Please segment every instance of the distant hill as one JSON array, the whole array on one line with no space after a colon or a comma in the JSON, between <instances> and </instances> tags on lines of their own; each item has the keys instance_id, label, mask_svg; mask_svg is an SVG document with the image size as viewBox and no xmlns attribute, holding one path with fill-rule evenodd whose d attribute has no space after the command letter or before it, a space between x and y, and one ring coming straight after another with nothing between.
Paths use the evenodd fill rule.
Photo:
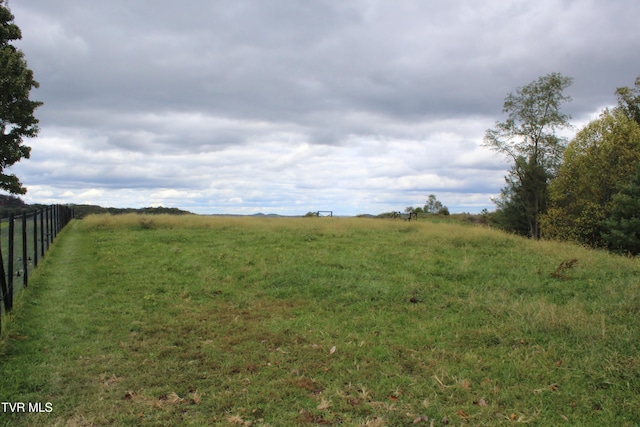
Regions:
<instances>
[{"instance_id":1,"label":"distant hill","mask_svg":"<svg viewBox=\"0 0 640 427\"><path fill-rule=\"evenodd\" d=\"M193 214L191 212L179 209L180 208L155 207L135 208L121 208L107 207L107 208L95 205L80 205L70 204L69 207L73 208L74 212L75 218L81 219L90 214L110 214L114 215L131 213L144 214L158 214L181 215Z\"/></svg>"},{"instance_id":2,"label":"distant hill","mask_svg":"<svg viewBox=\"0 0 640 427\"><path fill-rule=\"evenodd\" d=\"M0 209L3 210L19 209L23 209L27 206L21 198L9 195L0 195Z\"/></svg>"},{"instance_id":3,"label":"distant hill","mask_svg":"<svg viewBox=\"0 0 640 427\"><path fill-rule=\"evenodd\" d=\"M130 208L124 208L102 207L97 205L75 204L65 205L73 209L75 218L80 219L91 214L104 214L106 213L115 215L128 213L151 214L163 214L178 215L193 214L190 212L176 208L154 207L147 207L138 209ZM5 218L9 217L11 213L16 214L21 214L24 212L31 212L47 206L40 204L26 204L23 200L18 197L10 195L0 195L0 218Z\"/></svg>"},{"instance_id":4,"label":"distant hill","mask_svg":"<svg viewBox=\"0 0 640 427\"><path fill-rule=\"evenodd\" d=\"M268 214L260 213L256 213L248 216L261 217L270 217L274 218L281 217L285 217L283 216L278 214L272 213Z\"/></svg>"},{"instance_id":5,"label":"distant hill","mask_svg":"<svg viewBox=\"0 0 640 427\"><path fill-rule=\"evenodd\" d=\"M10 195L0 195L0 218L6 218L10 216L10 214L21 214L26 211L29 212L40 209L46 205L37 204L33 205L26 204L23 200L18 197Z\"/></svg>"}]
</instances>

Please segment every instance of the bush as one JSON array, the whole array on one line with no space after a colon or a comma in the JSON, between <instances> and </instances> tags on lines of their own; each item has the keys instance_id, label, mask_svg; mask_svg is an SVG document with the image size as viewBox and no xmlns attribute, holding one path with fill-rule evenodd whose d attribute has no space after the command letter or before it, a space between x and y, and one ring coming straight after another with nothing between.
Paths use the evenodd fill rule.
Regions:
<instances>
[{"instance_id":1,"label":"bush","mask_svg":"<svg viewBox=\"0 0 640 427\"><path fill-rule=\"evenodd\" d=\"M611 204L611 212L607 220L603 221L602 225L606 231L602 233L603 240L607 242L613 250L632 254L636 255L640 254L640 166L639 164L638 171L629 184L620 187L620 192L613 196Z\"/></svg>"}]
</instances>

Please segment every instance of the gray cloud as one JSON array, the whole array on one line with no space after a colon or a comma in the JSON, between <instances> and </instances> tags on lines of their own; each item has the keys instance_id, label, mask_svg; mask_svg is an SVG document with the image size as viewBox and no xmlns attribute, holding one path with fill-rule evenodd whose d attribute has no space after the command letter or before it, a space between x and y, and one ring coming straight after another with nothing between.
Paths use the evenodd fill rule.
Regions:
<instances>
[{"instance_id":1,"label":"gray cloud","mask_svg":"<svg viewBox=\"0 0 640 427\"><path fill-rule=\"evenodd\" d=\"M11 7L24 38L19 44L42 87L32 95L45 103L37 113L43 129L39 138L27 143L33 146L32 157L13 168L29 188L28 201L91 202L119 206L174 205L202 212L251 212L265 210L296 214L324 207L351 214L423 204L428 194L439 193L445 204L458 210L492 208L490 197L498 193L508 166L480 146L485 130L501 117L502 102L506 94L548 72L560 72L576 79L568 92L575 100L566 108L578 124L615 101L615 87L631 85L640 71L640 30L635 22L640 6L633 0L610 2L555 0L501 2L433 1L408 0L389 2L363 0L296 2L285 0L192 1L179 3L162 0L115 1L88 5L78 0L11 2Z\"/></svg>"}]
</instances>

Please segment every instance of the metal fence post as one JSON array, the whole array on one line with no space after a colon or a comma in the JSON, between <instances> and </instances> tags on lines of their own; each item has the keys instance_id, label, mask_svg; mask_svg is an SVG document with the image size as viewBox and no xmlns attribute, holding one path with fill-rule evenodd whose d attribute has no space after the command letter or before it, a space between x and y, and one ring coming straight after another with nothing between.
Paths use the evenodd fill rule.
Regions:
<instances>
[{"instance_id":1,"label":"metal fence post","mask_svg":"<svg viewBox=\"0 0 640 427\"><path fill-rule=\"evenodd\" d=\"M22 248L23 282L23 286L26 288L28 285L28 249L27 244L28 246L27 231L27 215L25 210L22 215Z\"/></svg>"},{"instance_id":2,"label":"metal fence post","mask_svg":"<svg viewBox=\"0 0 640 427\"><path fill-rule=\"evenodd\" d=\"M45 211L44 208L40 210L40 240L41 256L44 257L45 251L44 243L45 241L45 228L44 215Z\"/></svg>"},{"instance_id":3,"label":"metal fence post","mask_svg":"<svg viewBox=\"0 0 640 427\"><path fill-rule=\"evenodd\" d=\"M11 213L9 219L8 242L8 265L7 269L8 289L8 294L9 308L5 304L5 308L9 312L12 308L13 304L14 278L14 274L13 270L14 266L14 231L15 227L14 220L14 215L15 214Z\"/></svg>"},{"instance_id":4,"label":"metal fence post","mask_svg":"<svg viewBox=\"0 0 640 427\"><path fill-rule=\"evenodd\" d=\"M0 289L2 292L2 298L4 306L5 313L11 310L11 302L9 296L9 292L7 280L7 275L6 277L2 254L1 245L0 246Z\"/></svg>"},{"instance_id":5,"label":"metal fence post","mask_svg":"<svg viewBox=\"0 0 640 427\"><path fill-rule=\"evenodd\" d=\"M36 210L33 214L33 246L34 244L33 256L34 268L37 267L38 263L38 229L37 212Z\"/></svg>"},{"instance_id":6,"label":"metal fence post","mask_svg":"<svg viewBox=\"0 0 640 427\"><path fill-rule=\"evenodd\" d=\"M5 312L8 312L8 290L5 273L2 255L1 244L0 246L0 289L2 296L2 300L0 303L4 303ZM2 311L0 306L0 334L2 331L2 327L1 323Z\"/></svg>"},{"instance_id":7,"label":"metal fence post","mask_svg":"<svg viewBox=\"0 0 640 427\"><path fill-rule=\"evenodd\" d=\"M55 235L54 232L54 209L53 205L49 207L50 214L49 212L49 219L50 223L49 227L50 233L50 244L52 244L54 240Z\"/></svg>"},{"instance_id":8,"label":"metal fence post","mask_svg":"<svg viewBox=\"0 0 640 427\"><path fill-rule=\"evenodd\" d=\"M49 220L50 214L49 216L50 207L46 207L45 210L46 218L45 220L47 233L46 238L46 249L44 250L48 250L49 246L50 238L50 218Z\"/></svg>"},{"instance_id":9,"label":"metal fence post","mask_svg":"<svg viewBox=\"0 0 640 427\"><path fill-rule=\"evenodd\" d=\"M54 240L57 236L58 230L58 205L54 205L52 206L53 228L53 236Z\"/></svg>"}]
</instances>

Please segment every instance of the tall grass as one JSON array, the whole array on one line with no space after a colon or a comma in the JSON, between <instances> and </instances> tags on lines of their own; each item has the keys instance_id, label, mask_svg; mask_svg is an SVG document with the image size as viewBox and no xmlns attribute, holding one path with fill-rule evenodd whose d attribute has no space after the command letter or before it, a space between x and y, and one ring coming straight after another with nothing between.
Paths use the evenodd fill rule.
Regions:
<instances>
[{"instance_id":1,"label":"tall grass","mask_svg":"<svg viewBox=\"0 0 640 427\"><path fill-rule=\"evenodd\" d=\"M553 242L535 242L481 227L354 218L262 218L124 215L88 217L66 229L20 302L11 330L1 343L0 382L4 401L52 401L52 414L5 414L7 424L16 425L402 425L491 425L523 423L538 425L637 425L640 421L640 364L638 346L640 295L638 260Z\"/></svg>"}]
</instances>

